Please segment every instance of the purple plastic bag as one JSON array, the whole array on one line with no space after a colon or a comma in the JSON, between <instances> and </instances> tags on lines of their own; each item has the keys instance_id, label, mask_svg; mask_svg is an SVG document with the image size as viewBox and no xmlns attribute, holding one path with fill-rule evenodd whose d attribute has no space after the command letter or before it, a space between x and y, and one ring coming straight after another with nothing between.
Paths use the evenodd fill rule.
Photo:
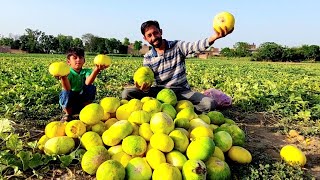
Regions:
<instances>
[{"instance_id":1,"label":"purple plastic bag","mask_svg":"<svg viewBox=\"0 0 320 180\"><path fill-rule=\"evenodd\" d=\"M206 90L202 93L205 95L213 99L217 102L217 106L220 107L228 107L232 105L232 98L221 91L213 88Z\"/></svg>"}]
</instances>

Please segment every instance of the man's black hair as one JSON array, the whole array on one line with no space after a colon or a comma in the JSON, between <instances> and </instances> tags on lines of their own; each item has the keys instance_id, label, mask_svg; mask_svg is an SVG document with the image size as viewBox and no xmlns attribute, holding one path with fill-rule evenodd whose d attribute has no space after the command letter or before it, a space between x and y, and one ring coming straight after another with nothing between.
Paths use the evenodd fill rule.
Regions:
<instances>
[{"instance_id":1,"label":"man's black hair","mask_svg":"<svg viewBox=\"0 0 320 180\"><path fill-rule=\"evenodd\" d=\"M74 55L80 57L84 57L85 53L84 54L84 49L79 47L74 47L70 48L67 52L67 59L71 58L69 57Z\"/></svg>"},{"instance_id":2,"label":"man's black hair","mask_svg":"<svg viewBox=\"0 0 320 180\"><path fill-rule=\"evenodd\" d=\"M142 22L141 28L141 32L144 36L145 32L145 31L148 27L153 26L154 26L160 30L160 26L158 22L159 21L152 20L148 20L150 21L147 21L143 23Z\"/></svg>"}]
</instances>

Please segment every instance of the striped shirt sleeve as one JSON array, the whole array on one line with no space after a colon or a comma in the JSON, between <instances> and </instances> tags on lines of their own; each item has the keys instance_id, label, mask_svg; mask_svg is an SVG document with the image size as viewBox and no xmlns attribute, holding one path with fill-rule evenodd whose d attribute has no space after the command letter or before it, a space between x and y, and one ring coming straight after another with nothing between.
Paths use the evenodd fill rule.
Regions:
<instances>
[{"instance_id":1,"label":"striped shirt sleeve","mask_svg":"<svg viewBox=\"0 0 320 180\"><path fill-rule=\"evenodd\" d=\"M209 44L209 39L207 38L203 40L199 40L195 42L190 43L192 42L179 41L178 44L177 44L181 52L184 56L188 56L186 55L199 52L204 51L211 46Z\"/></svg>"}]
</instances>

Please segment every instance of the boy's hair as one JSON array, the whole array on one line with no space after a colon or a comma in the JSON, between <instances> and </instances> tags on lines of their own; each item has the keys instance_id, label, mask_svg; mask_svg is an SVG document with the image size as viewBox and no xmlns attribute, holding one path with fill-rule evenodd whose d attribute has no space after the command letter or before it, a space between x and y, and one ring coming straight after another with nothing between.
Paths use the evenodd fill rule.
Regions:
<instances>
[{"instance_id":1,"label":"boy's hair","mask_svg":"<svg viewBox=\"0 0 320 180\"><path fill-rule=\"evenodd\" d=\"M151 26L154 26L160 30L160 26L158 22L159 21L153 20L149 20L147 21L143 23L142 22L141 28L141 32L144 36L145 32L145 28L146 29Z\"/></svg>"},{"instance_id":2,"label":"boy's hair","mask_svg":"<svg viewBox=\"0 0 320 180\"><path fill-rule=\"evenodd\" d=\"M84 54L84 49L82 48L77 47L74 47L70 48L67 52L67 59L71 58L69 57L72 56L84 57L85 53Z\"/></svg>"}]
</instances>

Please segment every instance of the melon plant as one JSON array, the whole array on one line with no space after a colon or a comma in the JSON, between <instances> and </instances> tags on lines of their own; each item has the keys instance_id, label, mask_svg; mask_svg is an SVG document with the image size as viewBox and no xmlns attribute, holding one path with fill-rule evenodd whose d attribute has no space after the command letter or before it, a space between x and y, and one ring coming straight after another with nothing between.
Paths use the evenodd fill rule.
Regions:
<instances>
[{"instance_id":1,"label":"melon plant","mask_svg":"<svg viewBox=\"0 0 320 180\"><path fill-rule=\"evenodd\" d=\"M135 82L140 86L144 85L143 84L143 83L147 85L147 86L151 86L154 81L154 74L152 70L148 67L147 66L143 66L139 68L135 71L135 72L133 76L133 78L134 82Z\"/></svg>"},{"instance_id":2,"label":"melon plant","mask_svg":"<svg viewBox=\"0 0 320 180\"><path fill-rule=\"evenodd\" d=\"M54 63L50 64L49 69L49 73L54 76L65 76L69 74L70 72L70 67L66 64L68 63L64 62L60 61L62 62L52 62Z\"/></svg>"}]
</instances>

